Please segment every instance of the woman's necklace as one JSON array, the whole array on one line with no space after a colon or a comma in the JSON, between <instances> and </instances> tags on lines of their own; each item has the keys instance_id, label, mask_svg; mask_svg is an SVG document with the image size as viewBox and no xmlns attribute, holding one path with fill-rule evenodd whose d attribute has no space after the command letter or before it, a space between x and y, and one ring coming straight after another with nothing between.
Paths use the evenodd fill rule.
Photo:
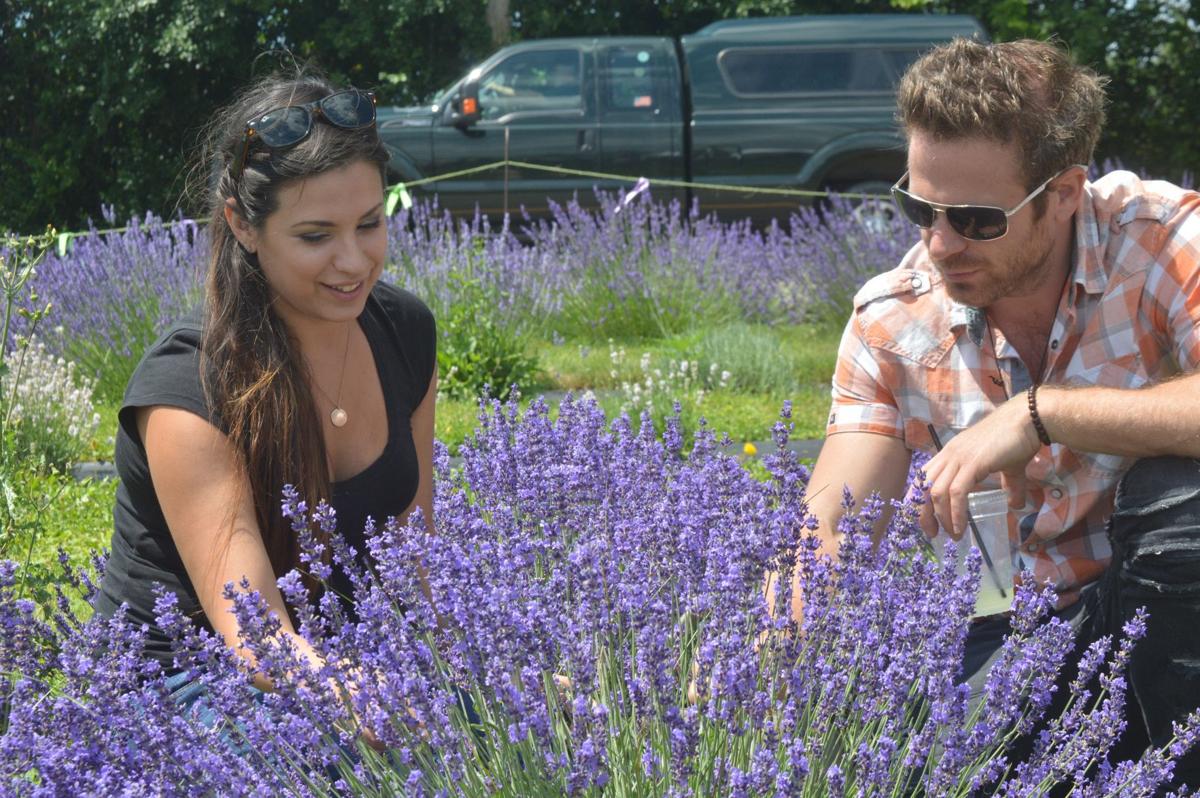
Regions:
<instances>
[{"instance_id":1,"label":"woman's necklace","mask_svg":"<svg viewBox=\"0 0 1200 798\"><path fill-rule=\"evenodd\" d=\"M337 400L333 400L323 389L314 377L313 383L322 395L334 405L330 415L330 420L334 427L341 428L348 423L348 414L341 406L342 387L346 370L351 327L348 323L347 328L346 341L341 374L339 381Z\"/></svg>"}]
</instances>

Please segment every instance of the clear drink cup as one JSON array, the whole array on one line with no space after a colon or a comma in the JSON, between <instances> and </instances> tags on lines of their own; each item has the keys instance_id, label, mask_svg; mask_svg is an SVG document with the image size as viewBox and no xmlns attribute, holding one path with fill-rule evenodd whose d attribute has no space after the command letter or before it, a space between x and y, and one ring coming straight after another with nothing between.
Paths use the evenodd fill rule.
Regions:
<instances>
[{"instance_id":1,"label":"clear drink cup","mask_svg":"<svg viewBox=\"0 0 1200 798\"><path fill-rule=\"evenodd\" d=\"M1014 573L1013 560L1014 549L1009 534L1007 493L998 489L968 493L968 505L974 529L969 527L963 538L958 542L954 565L957 573L965 574L968 551L973 547L981 551L981 573L974 612L976 618L1009 611L1012 606Z\"/></svg>"}]
</instances>

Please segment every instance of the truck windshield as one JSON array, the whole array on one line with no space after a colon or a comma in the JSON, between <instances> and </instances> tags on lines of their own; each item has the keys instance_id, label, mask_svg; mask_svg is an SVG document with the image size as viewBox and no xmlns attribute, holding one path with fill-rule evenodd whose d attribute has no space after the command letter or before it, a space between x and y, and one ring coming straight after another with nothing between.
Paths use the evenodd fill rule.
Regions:
<instances>
[{"instance_id":1,"label":"truck windshield","mask_svg":"<svg viewBox=\"0 0 1200 798\"><path fill-rule=\"evenodd\" d=\"M481 79L479 92L484 118L493 118L515 111L561 110L581 107L581 54L575 49L546 49L516 53L493 66Z\"/></svg>"},{"instance_id":2,"label":"truck windshield","mask_svg":"<svg viewBox=\"0 0 1200 798\"><path fill-rule=\"evenodd\" d=\"M424 104L442 106L448 102L453 91L457 89L460 79L457 79L447 86L436 91L428 95L424 100Z\"/></svg>"}]
</instances>

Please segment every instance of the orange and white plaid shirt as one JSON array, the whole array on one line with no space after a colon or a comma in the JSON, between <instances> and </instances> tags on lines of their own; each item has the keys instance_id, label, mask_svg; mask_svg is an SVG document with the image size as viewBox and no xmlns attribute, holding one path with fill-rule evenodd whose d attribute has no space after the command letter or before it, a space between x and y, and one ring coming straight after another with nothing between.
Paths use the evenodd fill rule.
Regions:
<instances>
[{"instance_id":1,"label":"orange and white plaid shirt","mask_svg":"<svg viewBox=\"0 0 1200 798\"><path fill-rule=\"evenodd\" d=\"M1059 306L1048 345L1045 383L1135 388L1200 367L1200 195L1160 181L1142 181L1129 172L1115 172L1085 186L1085 198L1075 218L1074 271ZM870 432L901 438L910 450L934 451L927 425L932 424L944 443L1030 384L1031 378L1014 347L975 310L950 299L923 243L918 243L895 269L870 280L854 298L855 309L842 337L834 379L827 433ZM1010 512L1010 528L1020 566L1032 570L1039 583L1053 582L1063 607L1077 599L1079 588L1097 579L1112 557L1105 528L1118 480L1133 461L1119 456L1075 451L1055 443L1042 449L1027 466L1028 498L1025 510Z\"/></svg>"}]
</instances>

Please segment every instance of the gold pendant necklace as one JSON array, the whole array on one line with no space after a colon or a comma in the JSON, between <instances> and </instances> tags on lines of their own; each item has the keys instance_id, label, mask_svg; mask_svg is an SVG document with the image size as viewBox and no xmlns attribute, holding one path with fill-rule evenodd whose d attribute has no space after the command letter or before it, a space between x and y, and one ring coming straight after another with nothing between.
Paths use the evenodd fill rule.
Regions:
<instances>
[{"instance_id":1,"label":"gold pendant necklace","mask_svg":"<svg viewBox=\"0 0 1200 798\"><path fill-rule=\"evenodd\" d=\"M347 329L345 350L343 356L343 362L341 374L339 380L338 397L335 402L321 387L314 375L313 384L323 396L333 404L333 408L330 413L330 420L333 426L337 428L345 427L349 419L347 412L341 406L341 397L346 369L351 329L348 325Z\"/></svg>"}]
</instances>

